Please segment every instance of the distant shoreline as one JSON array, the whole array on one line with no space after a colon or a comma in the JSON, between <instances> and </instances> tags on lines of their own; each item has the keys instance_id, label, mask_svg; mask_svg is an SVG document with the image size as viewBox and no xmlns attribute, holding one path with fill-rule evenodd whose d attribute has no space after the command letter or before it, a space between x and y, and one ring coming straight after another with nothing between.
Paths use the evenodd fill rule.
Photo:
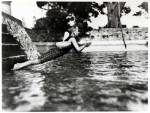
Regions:
<instances>
[{"instance_id":1,"label":"distant shoreline","mask_svg":"<svg viewBox=\"0 0 150 113\"><path fill-rule=\"evenodd\" d=\"M126 43L127 47L125 50L124 44L122 40L118 40L114 41L92 41L92 42L91 46L84 49L83 52L87 52L102 51L133 51L144 50L148 50L148 40L126 40ZM44 51L50 49L48 48L56 44L54 43L56 42L34 42L34 43L37 47L37 49L41 47L42 47ZM85 42L83 41L84 42L79 42L81 43Z\"/></svg>"}]
</instances>

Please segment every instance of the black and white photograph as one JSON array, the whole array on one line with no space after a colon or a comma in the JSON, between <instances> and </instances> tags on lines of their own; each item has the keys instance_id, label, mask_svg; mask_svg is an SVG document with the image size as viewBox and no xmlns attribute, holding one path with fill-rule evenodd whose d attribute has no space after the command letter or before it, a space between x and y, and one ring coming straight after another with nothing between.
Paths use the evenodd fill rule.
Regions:
<instances>
[{"instance_id":1,"label":"black and white photograph","mask_svg":"<svg viewBox=\"0 0 150 113\"><path fill-rule=\"evenodd\" d=\"M1 108L3 112L104 112L108 111L111 112L115 111L118 112L123 111L148 112L148 39L149 15L148 8L149 4L148 0L105 0L87 0L76 1L46 0L1 0L1 51L2 55L1 62L2 69L1 74L1 81L2 103Z\"/></svg>"}]
</instances>

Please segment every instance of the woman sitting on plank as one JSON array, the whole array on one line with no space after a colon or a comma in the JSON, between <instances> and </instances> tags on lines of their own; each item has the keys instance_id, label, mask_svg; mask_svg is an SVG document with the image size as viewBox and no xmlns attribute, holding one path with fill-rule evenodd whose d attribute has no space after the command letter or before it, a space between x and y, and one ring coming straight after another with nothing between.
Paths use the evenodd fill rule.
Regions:
<instances>
[{"instance_id":1,"label":"woman sitting on plank","mask_svg":"<svg viewBox=\"0 0 150 113\"><path fill-rule=\"evenodd\" d=\"M61 42L57 42L56 45L58 47L61 49L69 46L72 44L76 51L81 52L83 49L91 44L91 42L85 42L87 43L80 46L79 45L77 42L76 37L78 36L79 32L78 33L78 28L75 24L75 18L74 17L70 17L69 21L68 22L69 28L64 34L63 41Z\"/></svg>"},{"instance_id":2,"label":"woman sitting on plank","mask_svg":"<svg viewBox=\"0 0 150 113\"><path fill-rule=\"evenodd\" d=\"M60 56L61 56L66 53L73 47L74 47L77 52L81 52L84 48L90 46L91 44L91 42L86 42L86 43L79 46L79 44L77 42L76 37L78 36L79 32L78 33L78 28L75 24L75 18L71 17L68 22L69 28L64 34L63 40L62 42L58 42L57 41L56 46L58 48L52 49L49 51L44 55L43 55L37 59L35 60L31 60L21 63L19 63L15 64L13 69L11 70L16 70L20 69L24 67L26 67L30 65L38 64L43 63L47 61L51 60Z\"/></svg>"}]
</instances>

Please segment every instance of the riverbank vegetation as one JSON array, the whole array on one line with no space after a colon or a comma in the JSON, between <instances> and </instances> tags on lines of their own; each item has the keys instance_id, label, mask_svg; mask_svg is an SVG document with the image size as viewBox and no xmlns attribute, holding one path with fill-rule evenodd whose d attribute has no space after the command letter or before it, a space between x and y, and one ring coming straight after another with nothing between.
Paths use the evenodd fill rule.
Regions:
<instances>
[{"instance_id":1,"label":"riverbank vegetation","mask_svg":"<svg viewBox=\"0 0 150 113\"><path fill-rule=\"evenodd\" d=\"M38 42L52 42L61 41L63 36L64 31L66 31L68 27L67 24L67 16L71 14L75 16L76 20L76 23L79 28L79 33L80 31L79 37L82 37L86 35L88 31L92 31L94 29L93 28L88 26L88 22L91 22L90 17L96 17L100 14L105 15L107 15L108 19L108 22L106 26L103 27L106 28L115 28L126 27L126 25L122 25L120 21L120 17L121 18L123 14L127 14L130 13L131 9L130 7L125 6L125 2L111 2L113 3L108 2L104 2L101 4L94 2L44 2L46 1L39 2L38 0L37 5L38 7L42 9L47 10L46 17L41 18L37 20L33 28L31 29L27 29L27 31L31 37L33 41ZM140 7L146 10L147 12L147 3L143 2L139 7ZM139 16L140 12L138 12L133 16ZM107 14L104 10L104 8L107 8Z\"/></svg>"}]
</instances>

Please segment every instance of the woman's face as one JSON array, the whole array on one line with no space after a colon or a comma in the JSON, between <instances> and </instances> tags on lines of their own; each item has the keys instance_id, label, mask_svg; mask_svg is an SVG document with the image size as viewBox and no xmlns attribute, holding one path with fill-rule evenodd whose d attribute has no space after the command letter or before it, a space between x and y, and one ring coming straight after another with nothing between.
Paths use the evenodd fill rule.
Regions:
<instances>
[{"instance_id":1,"label":"woman's face","mask_svg":"<svg viewBox=\"0 0 150 113\"><path fill-rule=\"evenodd\" d=\"M75 21L74 20L70 20L68 23L69 26L74 26L75 25Z\"/></svg>"}]
</instances>

